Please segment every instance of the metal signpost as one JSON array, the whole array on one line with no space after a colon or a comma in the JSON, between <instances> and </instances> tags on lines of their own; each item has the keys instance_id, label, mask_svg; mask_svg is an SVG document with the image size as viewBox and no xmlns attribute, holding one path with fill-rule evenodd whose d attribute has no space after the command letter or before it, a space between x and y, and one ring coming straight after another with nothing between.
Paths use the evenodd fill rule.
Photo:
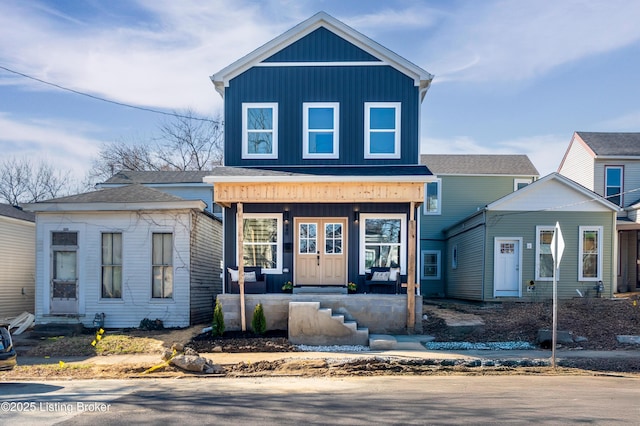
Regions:
<instances>
[{"instance_id":1,"label":"metal signpost","mask_svg":"<svg viewBox=\"0 0 640 426\"><path fill-rule=\"evenodd\" d=\"M553 309L552 342L552 367L556 369L556 353L557 331L557 276L560 262L565 246L565 245L561 230L558 222L556 222L554 233L551 243L551 250L554 263L553 278Z\"/></svg>"}]
</instances>

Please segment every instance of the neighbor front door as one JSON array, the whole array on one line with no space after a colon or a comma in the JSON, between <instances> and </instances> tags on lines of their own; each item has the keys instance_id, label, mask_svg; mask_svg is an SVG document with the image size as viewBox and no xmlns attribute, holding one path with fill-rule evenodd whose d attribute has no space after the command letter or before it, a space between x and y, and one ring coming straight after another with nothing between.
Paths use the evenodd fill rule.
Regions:
<instances>
[{"instance_id":1,"label":"neighbor front door","mask_svg":"<svg viewBox=\"0 0 640 426\"><path fill-rule=\"evenodd\" d=\"M346 218L296 218L295 223L296 232L294 274L295 285L346 285L347 275L347 251Z\"/></svg>"},{"instance_id":2,"label":"neighbor front door","mask_svg":"<svg viewBox=\"0 0 640 426\"><path fill-rule=\"evenodd\" d=\"M521 287L520 282L520 239L495 238L494 261L494 297L504 297L506 296L517 297L521 295L520 291Z\"/></svg>"}]
</instances>

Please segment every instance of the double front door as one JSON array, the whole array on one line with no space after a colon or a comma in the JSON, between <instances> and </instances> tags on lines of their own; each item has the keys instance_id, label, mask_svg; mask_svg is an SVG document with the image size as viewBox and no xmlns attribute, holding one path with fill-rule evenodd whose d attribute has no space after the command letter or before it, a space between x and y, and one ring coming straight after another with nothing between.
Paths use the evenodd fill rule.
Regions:
<instances>
[{"instance_id":1,"label":"double front door","mask_svg":"<svg viewBox=\"0 0 640 426\"><path fill-rule=\"evenodd\" d=\"M347 218L296 218L294 224L296 232L295 239L295 285L347 285L347 237L346 232Z\"/></svg>"}]
</instances>

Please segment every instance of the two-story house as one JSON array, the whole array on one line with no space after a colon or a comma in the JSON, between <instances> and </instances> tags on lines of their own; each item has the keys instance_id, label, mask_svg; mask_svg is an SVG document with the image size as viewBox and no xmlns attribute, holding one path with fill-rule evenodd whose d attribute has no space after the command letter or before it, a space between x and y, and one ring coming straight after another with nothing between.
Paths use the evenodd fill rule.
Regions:
<instances>
[{"instance_id":1,"label":"two-story house","mask_svg":"<svg viewBox=\"0 0 640 426\"><path fill-rule=\"evenodd\" d=\"M447 291L447 276L443 268L451 258L451 254L446 250L447 242L444 230L472 214L482 209L488 204L533 182L539 177L538 171L526 155L440 155L430 154L421 156L421 161L437 177L436 181L426 184L426 201L421 209L420 244L420 279L422 295L426 297L434 297L453 296L453 288L457 287L454 282L449 282Z\"/></svg>"},{"instance_id":2,"label":"two-story house","mask_svg":"<svg viewBox=\"0 0 640 426\"><path fill-rule=\"evenodd\" d=\"M581 132L574 133L559 167L558 172L600 195L621 208L616 225L618 244L615 266L617 266L617 291L622 292L640 290L640 216L637 212L640 208L640 133Z\"/></svg>"},{"instance_id":3,"label":"two-story house","mask_svg":"<svg viewBox=\"0 0 640 426\"><path fill-rule=\"evenodd\" d=\"M211 76L217 92L224 98L225 132L224 167L215 168L205 181L214 184L214 201L224 207L224 267L259 266L266 277L266 288L269 293L281 292L282 283L292 281L296 293L310 287L343 288L350 282L361 285L366 273L373 267L396 269L408 286L413 289L416 260L416 216L424 197L424 185L434 179L428 168L419 164L419 125L421 104L433 78L431 74L325 13L317 14Z\"/></svg>"}]
</instances>

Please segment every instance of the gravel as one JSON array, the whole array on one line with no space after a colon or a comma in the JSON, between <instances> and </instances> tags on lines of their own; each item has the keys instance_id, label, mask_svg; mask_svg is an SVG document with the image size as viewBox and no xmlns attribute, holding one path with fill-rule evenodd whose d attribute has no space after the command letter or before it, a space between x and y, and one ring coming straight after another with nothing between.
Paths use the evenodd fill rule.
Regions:
<instances>
[{"instance_id":1,"label":"gravel","mask_svg":"<svg viewBox=\"0 0 640 426\"><path fill-rule=\"evenodd\" d=\"M425 343L426 349L433 350L526 350L537 349L535 346L527 342L518 341L496 342L484 342L480 343L462 342L457 342L429 342Z\"/></svg>"}]
</instances>

